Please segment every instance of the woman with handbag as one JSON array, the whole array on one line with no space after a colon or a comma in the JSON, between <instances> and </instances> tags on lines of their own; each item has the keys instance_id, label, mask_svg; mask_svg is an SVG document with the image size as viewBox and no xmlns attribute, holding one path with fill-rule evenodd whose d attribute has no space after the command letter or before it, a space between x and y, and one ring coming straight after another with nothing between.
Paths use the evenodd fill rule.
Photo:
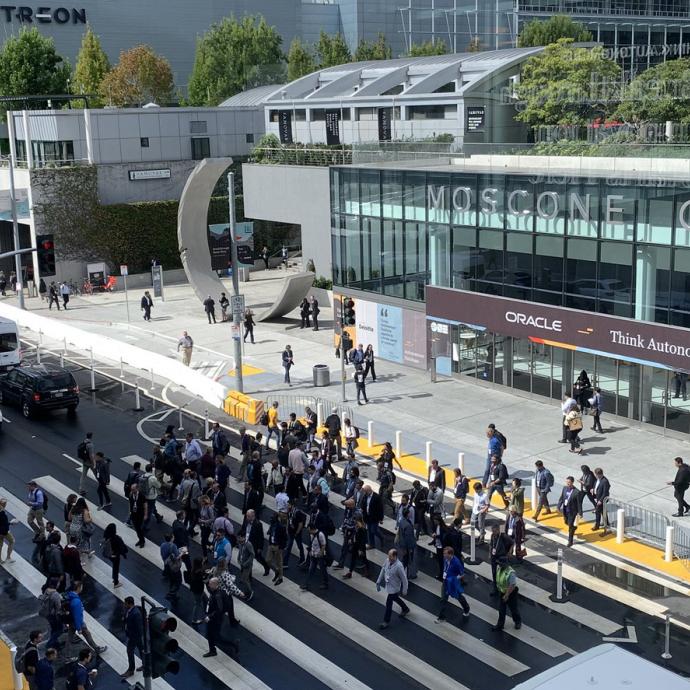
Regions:
<instances>
[{"instance_id":1,"label":"woman with handbag","mask_svg":"<svg viewBox=\"0 0 690 690\"><path fill-rule=\"evenodd\" d=\"M77 538L77 545L80 553L86 553L90 559L95 553L91 548L91 538L95 529L86 501L84 497L79 497L69 513L68 519L70 523L69 531L69 535Z\"/></svg>"},{"instance_id":2,"label":"woman with handbag","mask_svg":"<svg viewBox=\"0 0 690 690\"><path fill-rule=\"evenodd\" d=\"M126 558L128 552L128 548L122 539L117 533L115 523L110 523L104 530L102 546L101 545L103 557L109 559L112 565L112 574L113 586L116 588L123 586L119 581L119 574L121 558Z\"/></svg>"},{"instance_id":3,"label":"woman with handbag","mask_svg":"<svg viewBox=\"0 0 690 690\"><path fill-rule=\"evenodd\" d=\"M567 426L567 433L570 446L569 452L580 454L583 454L583 449L580 447L579 434L583 427L582 415L579 406L575 405L566 415L564 424Z\"/></svg>"}]
</instances>

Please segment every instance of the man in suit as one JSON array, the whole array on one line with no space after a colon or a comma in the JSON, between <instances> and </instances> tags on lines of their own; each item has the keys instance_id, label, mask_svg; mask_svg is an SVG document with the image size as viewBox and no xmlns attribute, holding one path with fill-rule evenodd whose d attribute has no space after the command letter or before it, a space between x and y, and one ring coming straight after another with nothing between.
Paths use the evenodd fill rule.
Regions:
<instances>
[{"instance_id":1,"label":"man in suit","mask_svg":"<svg viewBox=\"0 0 690 690\"><path fill-rule=\"evenodd\" d=\"M674 461L677 472L674 480L668 484L674 486L674 497L677 501L678 505L678 512L672 516L676 517L681 517L690 511L690 505L685 501L684 497L685 493L690 486L690 466L684 463L682 457L676 457Z\"/></svg>"},{"instance_id":2,"label":"man in suit","mask_svg":"<svg viewBox=\"0 0 690 690\"><path fill-rule=\"evenodd\" d=\"M496 577L499 560L508 558L514 546L514 541L512 537L505 533L501 533L499 523L493 523L491 527L490 548L490 558L492 573L493 589L490 596L498 596L498 589L496 583Z\"/></svg>"},{"instance_id":3,"label":"man in suit","mask_svg":"<svg viewBox=\"0 0 690 690\"><path fill-rule=\"evenodd\" d=\"M220 588L220 583L218 578L213 577L209 580L208 585L209 595L205 621L207 625L206 636L210 650L202 656L206 658L217 655L216 644L220 637L220 633L224 615L225 615L225 604L222 591Z\"/></svg>"},{"instance_id":4,"label":"man in suit","mask_svg":"<svg viewBox=\"0 0 690 690\"><path fill-rule=\"evenodd\" d=\"M375 540L377 535L381 543L383 549L383 539L378 525L383 521L384 515L383 503L380 496L374 492L370 485L365 485L363 489L364 497L362 505L364 522L366 523L368 539L367 549L372 549L376 547Z\"/></svg>"},{"instance_id":5,"label":"man in suit","mask_svg":"<svg viewBox=\"0 0 690 690\"><path fill-rule=\"evenodd\" d=\"M251 543L254 549L256 561L264 567L264 576L268 576L271 571L263 556L264 540L264 535L263 528L260 522L256 518L255 510L248 510L245 516L240 532L246 536L246 540Z\"/></svg>"},{"instance_id":6,"label":"man in suit","mask_svg":"<svg viewBox=\"0 0 690 690\"><path fill-rule=\"evenodd\" d=\"M578 513L578 496L579 492L574 485L574 477L568 476L566 479L566 484L563 489L558 504L558 509L563 515L564 520L568 527L568 541L567 546L571 547L573 544L574 535L576 527L576 520Z\"/></svg>"},{"instance_id":7,"label":"man in suit","mask_svg":"<svg viewBox=\"0 0 690 690\"><path fill-rule=\"evenodd\" d=\"M146 321L151 321L151 310L153 306L153 302L149 291L145 291L145 292L141 299L140 306L141 304L141 309L144 313L143 319Z\"/></svg>"},{"instance_id":8,"label":"man in suit","mask_svg":"<svg viewBox=\"0 0 690 690\"><path fill-rule=\"evenodd\" d=\"M128 678L134 675L135 667L134 651L137 649L141 658L143 659L143 620L141 609L135 605L134 597L128 596L124 600L124 606L125 610L124 614L125 630L127 641L126 647L128 662L128 670L120 676L123 678Z\"/></svg>"},{"instance_id":9,"label":"man in suit","mask_svg":"<svg viewBox=\"0 0 690 690\"><path fill-rule=\"evenodd\" d=\"M433 459L428 470L428 484L434 483L440 488L442 492L445 492L446 484L445 471L439 467L438 460Z\"/></svg>"},{"instance_id":10,"label":"man in suit","mask_svg":"<svg viewBox=\"0 0 690 690\"><path fill-rule=\"evenodd\" d=\"M610 485L609 480L605 477L602 468L595 468L594 472L595 478L594 492L595 498L595 524L593 528L595 530L600 528L605 507L604 503L610 492Z\"/></svg>"}]
</instances>

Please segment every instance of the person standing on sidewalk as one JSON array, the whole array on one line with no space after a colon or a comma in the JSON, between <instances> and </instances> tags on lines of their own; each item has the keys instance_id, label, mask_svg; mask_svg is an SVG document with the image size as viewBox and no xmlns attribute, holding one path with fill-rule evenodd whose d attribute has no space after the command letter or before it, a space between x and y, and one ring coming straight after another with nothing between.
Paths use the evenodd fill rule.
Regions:
<instances>
[{"instance_id":1,"label":"person standing on sidewalk","mask_svg":"<svg viewBox=\"0 0 690 690\"><path fill-rule=\"evenodd\" d=\"M684 463L682 457L676 457L674 461L676 469L676 475L673 481L666 483L674 487L674 497L677 501L678 509L677 513L672 515L675 517L681 517L690 511L690 505L686 502L684 497L686 492L690 486L690 466Z\"/></svg>"},{"instance_id":2,"label":"person standing on sidewalk","mask_svg":"<svg viewBox=\"0 0 690 690\"><path fill-rule=\"evenodd\" d=\"M204 310L207 316L209 324L216 323L215 310L215 301L210 294L203 302Z\"/></svg>"},{"instance_id":3,"label":"person standing on sidewalk","mask_svg":"<svg viewBox=\"0 0 690 690\"><path fill-rule=\"evenodd\" d=\"M70 289L67 283L63 281L60 285L60 293L62 297L63 303L63 307L66 311L69 301L70 297Z\"/></svg>"},{"instance_id":4,"label":"person standing on sidewalk","mask_svg":"<svg viewBox=\"0 0 690 690\"><path fill-rule=\"evenodd\" d=\"M595 478L594 495L596 503L595 508L595 523L593 530L599 529L603 520L605 508L605 502L610 494L610 484L608 479L604 475L602 468L595 468L594 472ZM606 521L604 521L604 529L606 526Z\"/></svg>"},{"instance_id":5,"label":"person standing on sidewalk","mask_svg":"<svg viewBox=\"0 0 690 690\"><path fill-rule=\"evenodd\" d=\"M604 432L600 421L603 408L603 397L601 393L601 389L597 387L592 398L590 400L593 417L593 421L592 430L601 434Z\"/></svg>"},{"instance_id":6,"label":"person standing on sidewalk","mask_svg":"<svg viewBox=\"0 0 690 690\"><path fill-rule=\"evenodd\" d=\"M361 364L357 364L353 377L356 385L357 397L357 401L358 405L368 404L368 399L366 395L366 391L365 374ZM365 398L364 399L364 403L361 402L361 397Z\"/></svg>"},{"instance_id":7,"label":"person standing on sidewalk","mask_svg":"<svg viewBox=\"0 0 690 690\"><path fill-rule=\"evenodd\" d=\"M375 361L374 351L372 345L368 344L366 349L364 353L364 360L365 368L364 373L365 379L370 371L371 373L373 382L376 382Z\"/></svg>"},{"instance_id":8,"label":"person standing on sidewalk","mask_svg":"<svg viewBox=\"0 0 690 690\"><path fill-rule=\"evenodd\" d=\"M194 343L192 338L189 336L187 331L183 331L183 336L179 339L177 349L178 353L182 348L182 358L184 366L190 366Z\"/></svg>"},{"instance_id":9,"label":"person standing on sidewalk","mask_svg":"<svg viewBox=\"0 0 690 690\"><path fill-rule=\"evenodd\" d=\"M387 595L385 607L384 620L379 626L380 629L385 629L389 626L392 614L392 608L394 602L402 609L400 615L403 618L409 614L410 610L400 596L407 596L408 584L408 578L402 563L398 560L398 554L396 549L389 550L387 559L382 566L376 582L376 587L379 593L384 586Z\"/></svg>"},{"instance_id":10,"label":"person standing on sidewalk","mask_svg":"<svg viewBox=\"0 0 690 690\"><path fill-rule=\"evenodd\" d=\"M300 305L300 328L302 329L311 327L310 317L311 311L309 300L305 297L302 301Z\"/></svg>"},{"instance_id":11,"label":"person standing on sidewalk","mask_svg":"<svg viewBox=\"0 0 690 690\"><path fill-rule=\"evenodd\" d=\"M286 345L284 350L282 353L282 364L284 371L284 383L287 383L291 388L290 370L294 364L293 352L290 345Z\"/></svg>"},{"instance_id":12,"label":"person standing on sidewalk","mask_svg":"<svg viewBox=\"0 0 690 690\"><path fill-rule=\"evenodd\" d=\"M310 298L310 303L312 319L314 325L313 327L313 331L318 331L319 329L318 317L320 312L320 308L317 299L312 295Z\"/></svg>"},{"instance_id":13,"label":"person standing on sidewalk","mask_svg":"<svg viewBox=\"0 0 690 690\"><path fill-rule=\"evenodd\" d=\"M151 310L153 306L153 301L149 291L145 291L145 292L141 299L141 309L144 313L143 318L146 322L151 320Z\"/></svg>"}]
</instances>

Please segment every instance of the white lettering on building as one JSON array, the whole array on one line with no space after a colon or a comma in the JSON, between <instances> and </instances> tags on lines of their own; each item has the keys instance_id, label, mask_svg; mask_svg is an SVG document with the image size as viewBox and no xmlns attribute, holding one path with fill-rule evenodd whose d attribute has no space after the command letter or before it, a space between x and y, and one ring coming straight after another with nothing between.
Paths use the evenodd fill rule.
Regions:
<instances>
[{"instance_id":1,"label":"white lettering on building","mask_svg":"<svg viewBox=\"0 0 690 690\"><path fill-rule=\"evenodd\" d=\"M545 330L557 332L562 332L562 321L558 320L550 320L545 317L539 316L534 316L518 312L508 311L505 314L505 320L510 323L531 326Z\"/></svg>"}]
</instances>

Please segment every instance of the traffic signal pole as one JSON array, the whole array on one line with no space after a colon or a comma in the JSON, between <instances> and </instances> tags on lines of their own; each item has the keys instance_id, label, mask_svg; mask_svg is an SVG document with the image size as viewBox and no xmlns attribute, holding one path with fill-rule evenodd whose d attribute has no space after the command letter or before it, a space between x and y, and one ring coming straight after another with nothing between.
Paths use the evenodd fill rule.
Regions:
<instances>
[{"instance_id":1,"label":"traffic signal pole","mask_svg":"<svg viewBox=\"0 0 690 690\"><path fill-rule=\"evenodd\" d=\"M149 632L148 617L148 613L144 604L149 603L151 607L155 606L155 602L150 601L146 596L141 596L141 605L143 621L143 664L144 690L152 690L152 676L151 653L151 648Z\"/></svg>"},{"instance_id":2,"label":"traffic signal pole","mask_svg":"<svg viewBox=\"0 0 690 690\"><path fill-rule=\"evenodd\" d=\"M13 242L15 251L20 250L20 243L17 212L15 183L14 176L14 167L16 164L16 144L13 111L8 111L7 116L8 132L10 144L9 173L9 178L11 209L13 232ZM25 309L22 276L21 254L15 253L15 270L17 281L17 287L18 305L21 310Z\"/></svg>"},{"instance_id":3,"label":"traffic signal pole","mask_svg":"<svg viewBox=\"0 0 690 690\"><path fill-rule=\"evenodd\" d=\"M229 225L230 237L231 261L233 293L237 298L240 294L239 287L239 264L237 251L236 230L235 199L234 173L230 172L228 176ZM241 330L241 323L242 315L233 307L233 333L234 355L236 388L241 394L243 391L242 351Z\"/></svg>"}]
</instances>

